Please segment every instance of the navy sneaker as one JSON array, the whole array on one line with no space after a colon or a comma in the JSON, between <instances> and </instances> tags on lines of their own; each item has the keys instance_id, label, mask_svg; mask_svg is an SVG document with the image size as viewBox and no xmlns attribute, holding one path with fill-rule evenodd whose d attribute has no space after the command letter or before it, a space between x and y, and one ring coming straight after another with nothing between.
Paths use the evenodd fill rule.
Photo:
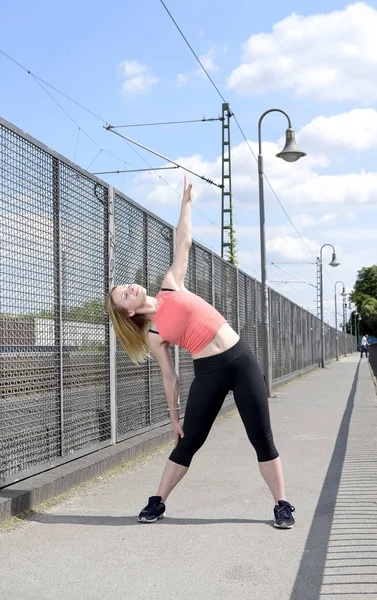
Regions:
<instances>
[{"instance_id":1,"label":"navy sneaker","mask_svg":"<svg viewBox=\"0 0 377 600\"><path fill-rule=\"evenodd\" d=\"M292 528L295 523L292 513L296 509L290 503L284 500L279 500L277 505L275 505L274 510L274 514L275 518L274 523L274 527L285 529Z\"/></svg>"},{"instance_id":2,"label":"navy sneaker","mask_svg":"<svg viewBox=\"0 0 377 600\"><path fill-rule=\"evenodd\" d=\"M162 500L160 496L153 496L149 498L148 504L140 513L138 519L139 523L152 523L157 521L165 516L165 504Z\"/></svg>"}]
</instances>

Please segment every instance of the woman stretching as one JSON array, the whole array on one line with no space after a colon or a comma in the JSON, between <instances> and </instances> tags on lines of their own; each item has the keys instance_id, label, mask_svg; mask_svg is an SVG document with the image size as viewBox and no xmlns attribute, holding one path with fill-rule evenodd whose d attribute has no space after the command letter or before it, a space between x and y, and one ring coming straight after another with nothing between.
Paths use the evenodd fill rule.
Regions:
<instances>
[{"instance_id":1,"label":"woman stretching","mask_svg":"<svg viewBox=\"0 0 377 600\"><path fill-rule=\"evenodd\" d=\"M274 498L274 526L281 528L291 528L295 522L292 513L295 509L286 499L280 458L273 441L265 383L257 362L248 346L229 325L221 314L203 299L185 289L184 284L192 238L191 214L192 186L188 185L185 177L181 212L176 234L176 246L172 265L164 277L160 291L155 298L147 295L145 289L137 284L115 286L108 295L107 307L118 339L133 362L142 363L152 351L161 369L168 407L174 431L175 447L168 460L156 495L149 498L149 502L139 515L139 523L153 523L164 516L166 499L186 473L194 455L204 443L229 391L233 391L235 402L250 441L256 452L260 471ZM179 419L179 383L169 349L172 343L190 351L194 362L195 377L189 392L183 426Z\"/></svg>"}]
</instances>

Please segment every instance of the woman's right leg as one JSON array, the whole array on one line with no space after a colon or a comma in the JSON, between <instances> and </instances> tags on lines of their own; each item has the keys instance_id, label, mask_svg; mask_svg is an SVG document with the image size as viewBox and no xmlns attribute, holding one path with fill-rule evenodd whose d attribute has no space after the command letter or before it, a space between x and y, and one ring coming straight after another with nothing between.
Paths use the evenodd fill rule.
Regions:
<instances>
[{"instance_id":1,"label":"woman's right leg","mask_svg":"<svg viewBox=\"0 0 377 600\"><path fill-rule=\"evenodd\" d=\"M196 377L192 383L186 407L183 427L184 437L179 439L177 446L172 452L165 468L157 493L164 501L187 472L194 455L204 443L221 408L228 390L224 383L220 374L216 373L214 377L202 380Z\"/></svg>"},{"instance_id":2,"label":"woman's right leg","mask_svg":"<svg viewBox=\"0 0 377 600\"><path fill-rule=\"evenodd\" d=\"M157 496L160 496L163 502L165 502L167 498L175 487L181 480L187 472L189 467L184 466L173 462L169 459L165 467L160 483L157 493Z\"/></svg>"}]
</instances>

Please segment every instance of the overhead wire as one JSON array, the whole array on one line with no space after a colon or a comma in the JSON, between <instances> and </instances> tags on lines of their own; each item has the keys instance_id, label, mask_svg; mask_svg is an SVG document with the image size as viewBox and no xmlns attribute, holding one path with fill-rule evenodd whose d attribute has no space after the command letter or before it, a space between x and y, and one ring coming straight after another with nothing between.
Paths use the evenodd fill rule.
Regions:
<instances>
[{"instance_id":1,"label":"overhead wire","mask_svg":"<svg viewBox=\"0 0 377 600\"><path fill-rule=\"evenodd\" d=\"M108 151L103 148L89 135L54 97L46 90L44 86L48 87L98 120L103 124L107 126L109 122L58 88L28 69L23 65L7 53L0 49L0 53L20 68L26 73L32 77L41 88L60 109L74 124L78 128L78 132L82 132L99 150L86 168L87 171L95 162L102 152L124 163L138 168L138 166ZM128 145L137 156L154 172L149 162L127 141L126 142ZM214 226L218 228L219 224L215 222L194 204L193 208ZM154 174L180 197L182 193L177 190L165 179L160 175L156 173ZM194 52L195 56L208 77L211 79L204 66ZM242 246L245 249L255 255L254 252ZM196 120L199 122L203 120Z\"/></svg>"},{"instance_id":2,"label":"overhead wire","mask_svg":"<svg viewBox=\"0 0 377 600\"><path fill-rule=\"evenodd\" d=\"M76 121L56 99L44 86L47 86L94 117L106 125L109 123L104 119L51 84L28 69L4 51L0 49L0 53L20 68L34 79L34 80L41 88L60 109L74 124L100 151L95 158L97 158L102 152L124 163L124 158L121 158L113 153L101 147ZM127 161L132 166L137 167L139 166ZM90 166L93 164L94 160L90 164Z\"/></svg>"},{"instance_id":3,"label":"overhead wire","mask_svg":"<svg viewBox=\"0 0 377 600\"><path fill-rule=\"evenodd\" d=\"M74 161L76 158L80 133L84 134L99 150L93 159L88 165L87 170L93 165L102 152L124 163L138 168L138 166L101 147L77 122L44 86L48 87L68 100L107 126L109 122L55 86L51 84L28 69L4 51L0 49L0 53L32 77L41 88L60 109L74 124L78 130ZM225 104L225 99L181 30L163 1L160 0L166 10L208 78ZM241 127L235 114L232 113L236 123L249 149L256 160L255 154ZM154 170L145 158L127 141L129 147L149 168L153 173ZM219 228L219 224L215 222L210 218L194 204L193 208L213 225ZM267 182L292 225L295 229L300 238L304 241L287 214L266 176L265 177ZM181 195L173 186L160 175L156 173L154 174L167 185L179 196ZM222 119L203 119L198 120L184 121L181 122L196 122L218 120ZM240 243L238 245L257 257L257 254ZM153 125L151 124L139 124L138 126ZM162 123L154 123L157 125Z\"/></svg>"},{"instance_id":4,"label":"overhead wire","mask_svg":"<svg viewBox=\"0 0 377 600\"><path fill-rule=\"evenodd\" d=\"M200 59L190 44L176 21L163 0L160 0L161 3L176 27L197 61L213 86L224 103L226 103L226 100L202 63ZM287 213L266 175L264 174L265 179L287 218L301 240L310 252L315 256L314 252L310 248L301 235ZM257 161L257 158L236 116L233 111L231 111L237 125L255 160Z\"/></svg>"},{"instance_id":5,"label":"overhead wire","mask_svg":"<svg viewBox=\"0 0 377 600\"><path fill-rule=\"evenodd\" d=\"M223 121L222 117L211 118L207 118L203 117L202 119L187 120L175 121L161 122L157 122L137 124L115 125L111 127L115 129L122 128L142 127L151 126L156 126L177 124L181 124L196 123L204 122Z\"/></svg>"}]
</instances>

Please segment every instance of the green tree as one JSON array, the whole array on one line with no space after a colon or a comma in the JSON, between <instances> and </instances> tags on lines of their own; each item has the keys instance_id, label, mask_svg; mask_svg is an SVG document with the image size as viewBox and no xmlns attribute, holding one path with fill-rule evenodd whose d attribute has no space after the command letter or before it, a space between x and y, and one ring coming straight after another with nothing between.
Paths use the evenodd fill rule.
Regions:
<instances>
[{"instance_id":1,"label":"green tree","mask_svg":"<svg viewBox=\"0 0 377 600\"><path fill-rule=\"evenodd\" d=\"M105 313L104 304L102 300L93 300L93 301L85 303L81 306L72 307L64 310L63 313L63 319L68 320L85 322L94 323L103 323L105 320Z\"/></svg>"},{"instance_id":2,"label":"green tree","mask_svg":"<svg viewBox=\"0 0 377 600\"><path fill-rule=\"evenodd\" d=\"M358 313L360 314L362 318L361 327L362 333L368 333L375 336L377 335L377 264L370 267L363 267L358 273L354 288L350 296L351 300L356 304Z\"/></svg>"}]
</instances>

